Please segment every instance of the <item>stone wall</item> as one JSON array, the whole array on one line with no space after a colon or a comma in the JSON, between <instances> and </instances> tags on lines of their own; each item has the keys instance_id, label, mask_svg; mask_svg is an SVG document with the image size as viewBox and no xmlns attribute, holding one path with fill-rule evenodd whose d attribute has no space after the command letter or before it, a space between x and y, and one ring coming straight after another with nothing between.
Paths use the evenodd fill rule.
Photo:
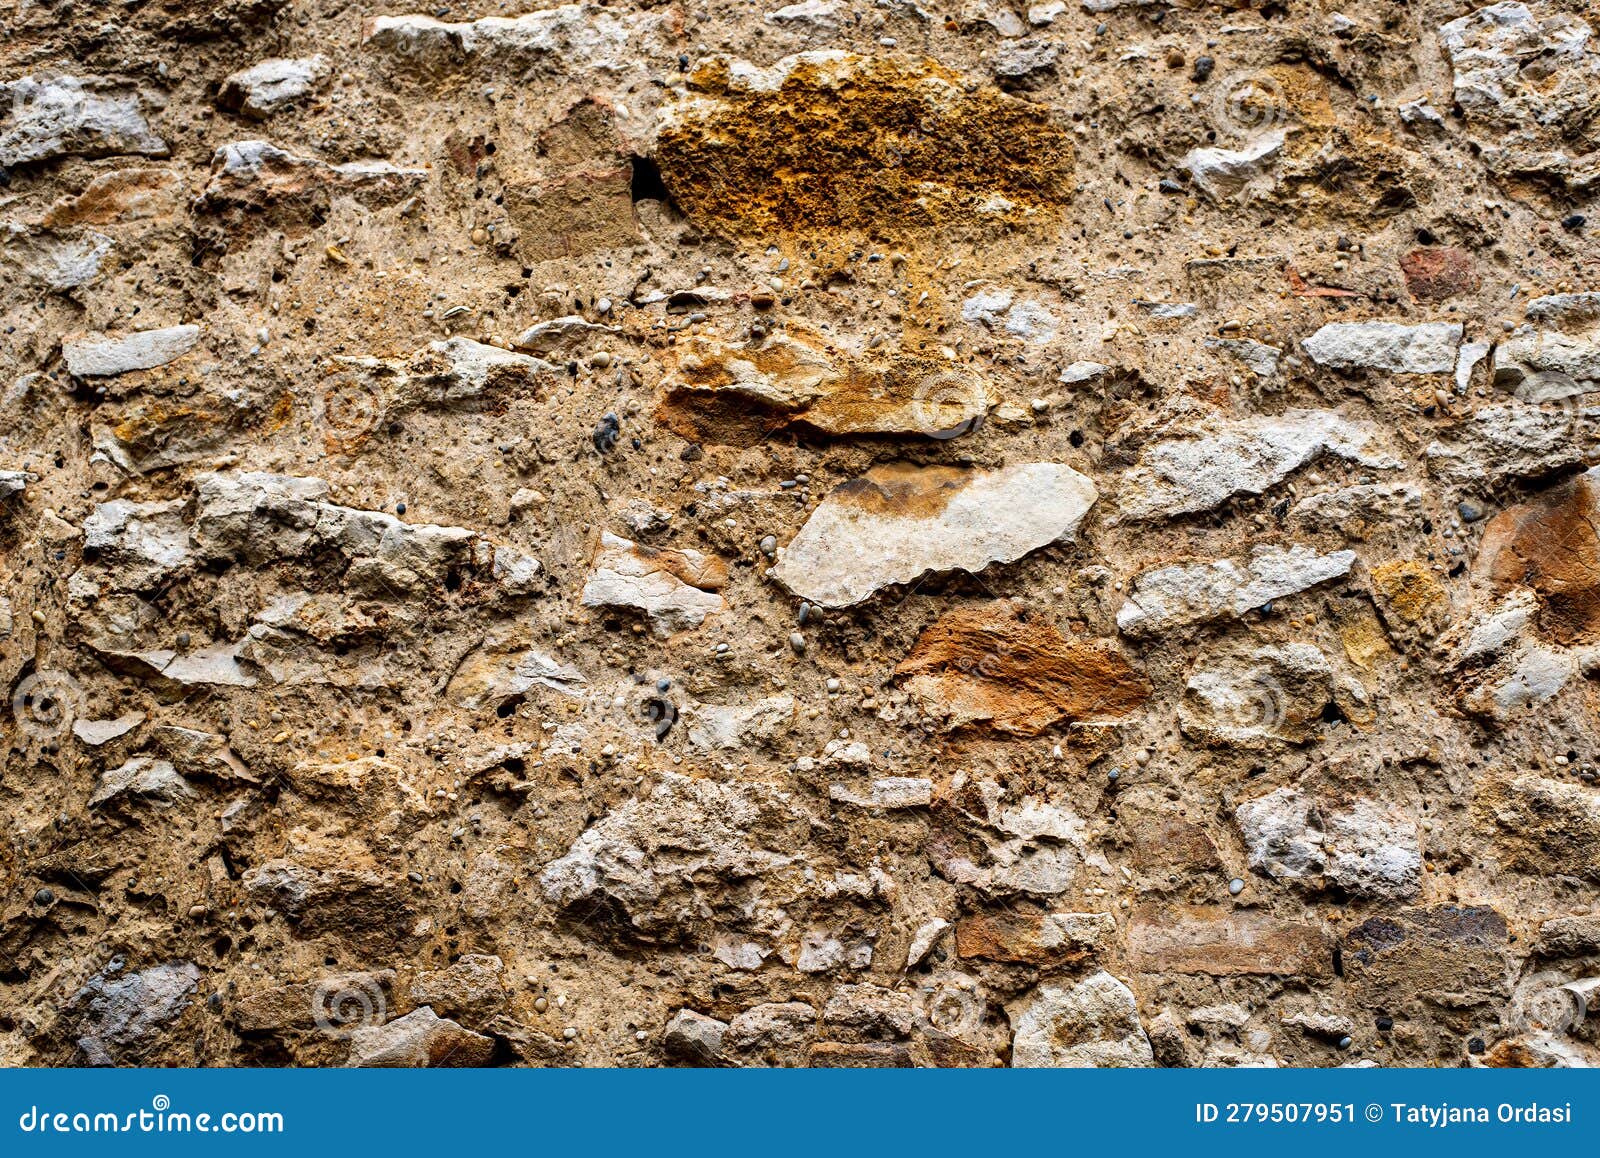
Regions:
<instances>
[{"instance_id":1,"label":"stone wall","mask_svg":"<svg viewBox=\"0 0 1600 1158\"><path fill-rule=\"evenodd\" d=\"M175 0L113 8L0 3L0 690L0 1060L7 1064L394 1065L1580 1065L1600 1058L1600 834L1595 671L1600 668L1600 248L1600 35L1583 0L1278 3L950 0L678 0L416 10L324 0Z\"/></svg>"}]
</instances>

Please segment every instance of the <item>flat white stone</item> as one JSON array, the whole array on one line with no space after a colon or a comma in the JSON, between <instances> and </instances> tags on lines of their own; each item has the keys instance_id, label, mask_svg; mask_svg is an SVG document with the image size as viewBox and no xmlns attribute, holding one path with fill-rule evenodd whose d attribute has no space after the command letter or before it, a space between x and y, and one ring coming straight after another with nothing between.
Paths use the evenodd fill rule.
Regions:
<instances>
[{"instance_id":1,"label":"flat white stone","mask_svg":"<svg viewBox=\"0 0 1600 1158\"><path fill-rule=\"evenodd\" d=\"M566 66L602 66L619 64L635 27L654 20L625 21L610 11L585 4L569 4L513 17L489 17L465 22L447 22L423 15L378 16L367 27L366 44L424 65L447 65L453 58L498 55L556 59Z\"/></svg>"},{"instance_id":2,"label":"flat white stone","mask_svg":"<svg viewBox=\"0 0 1600 1158\"><path fill-rule=\"evenodd\" d=\"M668 634L700 627L708 616L724 611L728 605L722 596L686 582L673 568L661 562L666 555L681 557L689 567L708 567L710 559L695 551L651 553L625 539L604 531L600 551L583 590L582 601L585 606L606 606L630 608L645 612L657 634Z\"/></svg>"},{"instance_id":3,"label":"flat white stone","mask_svg":"<svg viewBox=\"0 0 1600 1158\"><path fill-rule=\"evenodd\" d=\"M1221 619L1235 619L1266 603L1348 574L1356 560L1355 552L1343 549L1323 556L1298 543L1288 550L1274 546L1257 546L1243 565L1228 559L1172 566L1142 573L1134 580L1132 593L1117 614L1118 628L1131 637L1150 637L1170 630Z\"/></svg>"},{"instance_id":4,"label":"flat white stone","mask_svg":"<svg viewBox=\"0 0 1600 1158\"><path fill-rule=\"evenodd\" d=\"M910 583L929 573L952 571L978 572L995 562L1011 562L1038 548L1071 539L1098 496L1092 480L1064 465L1039 461L984 472L943 467L882 466L836 488L814 512L769 573L791 593L828 608L859 604L887 585Z\"/></svg>"},{"instance_id":5,"label":"flat white stone","mask_svg":"<svg viewBox=\"0 0 1600 1158\"><path fill-rule=\"evenodd\" d=\"M843 784L831 784L829 791L830 799L836 802L864 808L896 809L926 807L932 802L932 781L926 778L888 777L872 781L866 794L853 793Z\"/></svg>"},{"instance_id":6,"label":"flat white stone","mask_svg":"<svg viewBox=\"0 0 1600 1158\"><path fill-rule=\"evenodd\" d=\"M127 797L133 797L165 808L195 796L195 791L169 762L145 757L137 757L102 775L100 783L87 803L92 808Z\"/></svg>"},{"instance_id":7,"label":"flat white stone","mask_svg":"<svg viewBox=\"0 0 1600 1158\"><path fill-rule=\"evenodd\" d=\"M1246 190L1258 188L1270 183L1270 165L1282 150L1285 138L1283 132L1270 132L1237 150L1214 148L1194 149L1178 162L1190 172L1197 187L1214 201L1230 200Z\"/></svg>"},{"instance_id":8,"label":"flat white stone","mask_svg":"<svg viewBox=\"0 0 1600 1158\"><path fill-rule=\"evenodd\" d=\"M838 0L803 0L799 3L791 4L766 14L765 21L780 25L798 25L818 29L838 29L844 5Z\"/></svg>"},{"instance_id":9,"label":"flat white stone","mask_svg":"<svg viewBox=\"0 0 1600 1158\"><path fill-rule=\"evenodd\" d=\"M13 223L0 223L0 271L9 270L23 282L58 291L87 285L98 278L103 260L115 249L112 240L102 234L87 230L57 234L47 230L35 230Z\"/></svg>"},{"instance_id":10,"label":"flat white stone","mask_svg":"<svg viewBox=\"0 0 1600 1158\"><path fill-rule=\"evenodd\" d=\"M1391 322L1328 323L1302 342L1305 351L1317 364L1335 369L1373 369L1394 373L1445 374L1454 371L1464 328L1460 323L1428 323L1409 325Z\"/></svg>"},{"instance_id":11,"label":"flat white stone","mask_svg":"<svg viewBox=\"0 0 1600 1158\"><path fill-rule=\"evenodd\" d=\"M1327 410L1292 410L1278 416L1261 416L1216 424L1196 437L1163 441L1146 448L1136 466L1123 474L1119 505L1123 518L1148 519L1209 510L1236 496L1261 494L1302 466L1326 453L1374 468L1393 469L1402 464L1382 448L1376 431Z\"/></svg>"},{"instance_id":12,"label":"flat white stone","mask_svg":"<svg viewBox=\"0 0 1600 1158\"><path fill-rule=\"evenodd\" d=\"M119 338L89 337L65 340L62 344L63 355L70 373L77 377L108 377L168 364L192 350L198 341L200 327L191 323L164 328L137 332Z\"/></svg>"},{"instance_id":13,"label":"flat white stone","mask_svg":"<svg viewBox=\"0 0 1600 1158\"><path fill-rule=\"evenodd\" d=\"M272 58L230 75L223 83L219 97L219 103L248 117L261 119L311 94L332 71L328 59L320 54L306 58L292 59Z\"/></svg>"},{"instance_id":14,"label":"flat white stone","mask_svg":"<svg viewBox=\"0 0 1600 1158\"><path fill-rule=\"evenodd\" d=\"M1536 397L1527 402L1513 401L1503 405L1483 406L1451 432L1451 440L1431 443L1423 450L1430 472L1447 480L1466 483L1499 483L1519 478L1547 476L1585 462L1580 408L1575 406L1541 408Z\"/></svg>"},{"instance_id":15,"label":"flat white stone","mask_svg":"<svg viewBox=\"0 0 1600 1158\"><path fill-rule=\"evenodd\" d=\"M136 711L114 719L102 720L74 720L72 727L73 734L80 742L90 747L99 747L129 733L146 719L145 713Z\"/></svg>"},{"instance_id":16,"label":"flat white stone","mask_svg":"<svg viewBox=\"0 0 1600 1158\"><path fill-rule=\"evenodd\" d=\"M0 106L9 111L0 130L0 167L11 167L67 155L100 156L123 154L167 155L167 144L148 128L140 95L134 88L98 77L26 76L9 83L0 83Z\"/></svg>"}]
</instances>

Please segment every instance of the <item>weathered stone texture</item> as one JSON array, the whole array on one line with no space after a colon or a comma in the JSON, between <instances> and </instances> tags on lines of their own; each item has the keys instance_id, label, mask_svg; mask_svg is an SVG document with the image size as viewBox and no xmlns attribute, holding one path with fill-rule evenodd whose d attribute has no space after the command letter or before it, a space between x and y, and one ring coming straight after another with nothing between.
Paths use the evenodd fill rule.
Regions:
<instances>
[{"instance_id":1,"label":"weathered stone texture","mask_svg":"<svg viewBox=\"0 0 1600 1158\"><path fill-rule=\"evenodd\" d=\"M468 7L170 0L128 5L8 5L0 43L0 1066L1595 1066L1600 937L1600 273L1600 29L1582 0L1302 3L966 0L572 0Z\"/></svg>"}]
</instances>

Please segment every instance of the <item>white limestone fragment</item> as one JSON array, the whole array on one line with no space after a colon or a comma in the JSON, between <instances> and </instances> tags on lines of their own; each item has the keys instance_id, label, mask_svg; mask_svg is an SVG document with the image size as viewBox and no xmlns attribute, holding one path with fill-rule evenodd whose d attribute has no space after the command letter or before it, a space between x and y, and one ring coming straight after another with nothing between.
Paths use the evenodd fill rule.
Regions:
<instances>
[{"instance_id":1,"label":"white limestone fragment","mask_svg":"<svg viewBox=\"0 0 1600 1158\"><path fill-rule=\"evenodd\" d=\"M312 94L331 73L331 64L325 56L319 54L304 58L272 58L230 75L223 81L218 100L222 107L253 119L262 119Z\"/></svg>"},{"instance_id":2,"label":"white limestone fragment","mask_svg":"<svg viewBox=\"0 0 1600 1158\"><path fill-rule=\"evenodd\" d=\"M1328 410L1292 410L1277 416L1258 416L1201 427L1198 437L1162 441L1146 448L1135 466L1123 474L1119 504L1122 517L1132 520L1165 517L1213 509L1235 496L1261 494L1302 466L1327 453L1368 467L1390 469L1400 466L1399 460L1383 449L1376 431Z\"/></svg>"},{"instance_id":3,"label":"white limestone fragment","mask_svg":"<svg viewBox=\"0 0 1600 1158\"><path fill-rule=\"evenodd\" d=\"M95 157L122 154L167 155L167 144L150 130L144 115L142 97L133 87L103 78L40 74L0 84L0 108L8 114L0 118L0 169L71 155Z\"/></svg>"},{"instance_id":4,"label":"white limestone fragment","mask_svg":"<svg viewBox=\"0 0 1600 1158\"><path fill-rule=\"evenodd\" d=\"M72 732L79 741L89 747L99 747L129 733L139 726L146 718L145 713L135 711L114 719L102 720L74 719L72 726Z\"/></svg>"},{"instance_id":5,"label":"white limestone fragment","mask_svg":"<svg viewBox=\"0 0 1600 1158\"><path fill-rule=\"evenodd\" d=\"M1285 138L1281 130L1265 134L1237 150L1210 147L1192 150L1178 162L1192 174L1195 185L1213 201L1221 202L1230 200L1247 191L1259 191L1271 185L1271 165L1283 149Z\"/></svg>"},{"instance_id":6,"label":"white limestone fragment","mask_svg":"<svg viewBox=\"0 0 1600 1158\"><path fill-rule=\"evenodd\" d=\"M1105 374L1111 368L1103 364L1090 361L1076 361L1066 366L1062 371L1058 380L1067 384L1077 384L1094 380Z\"/></svg>"},{"instance_id":7,"label":"white limestone fragment","mask_svg":"<svg viewBox=\"0 0 1600 1158\"><path fill-rule=\"evenodd\" d=\"M1460 323L1427 323L1412 325L1390 322L1328 323L1302 342L1305 351L1319 365L1341 370L1370 369L1394 373L1433 374L1451 373L1455 368L1464 328Z\"/></svg>"},{"instance_id":8,"label":"white limestone fragment","mask_svg":"<svg viewBox=\"0 0 1600 1158\"><path fill-rule=\"evenodd\" d=\"M630 39L646 22L624 20L612 11L587 4L567 4L514 17L489 17L463 22L448 22L421 15L378 16L367 24L365 44L423 67L448 67L453 60L501 57L572 67L615 68L625 63Z\"/></svg>"},{"instance_id":9,"label":"white limestone fragment","mask_svg":"<svg viewBox=\"0 0 1600 1158\"><path fill-rule=\"evenodd\" d=\"M136 756L117 768L105 772L87 804L92 808L128 798L132 798L161 807L169 807L196 796L195 791L168 761Z\"/></svg>"},{"instance_id":10,"label":"white limestone fragment","mask_svg":"<svg viewBox=\"0 0 1600 1158\"><path fill-rule=\"evenodd\" d=\"M70 338L63 341L62 350L69 372L79 378L116 376L134 371L155 368L172 362L191 351L199 341L200 327L192 323L137 332L119 338L93 337Z\"/></svg>"},{"instance_id":11,"label":"white limestone fragment","mask_svg":"<svg viewBox=\"0 0 1600 1158\"><path fill-rule=\"evenodd\" d=\"M1020 299L1012 289L1002 287L982 289L965 300L961 307L961 319L970 325L979 326L987 330L1007 335L1032 344L1046 344L1056 336L1058 325L1056 318L1043 305L1028 299Z\"/></svg>"},{"instance_id":12,"label":"white limestone fragment","mask_svg":"<svg viewBox=\"0 0 1600 1158\"><path fill-rule=\"evenodd\" d=\"M843 784L831 784L829 791L830 799L836 802L864 808L896 809L926 807L932 802L932 781L926 778L904 777L889 777L872 781L865 795L853 793Z\"/></svg>"},{"instance_id":13,"label":"white limestone fragment","mask_svg":"<svg viewBox=\"0 0 1600 1158\"><path fill-rule=\"evenodd\" d=\"M707 617L727 610L726 600L713 589L726 583L726 572L720 562L697 551L658 551L603 531L601 547L582 593L583 605L629 608L644 612L658 635L667 635L701 626Z\"/></svg>"},{"instance_id":14,"label":"white limestone fragment","mask_svg":"<svg viewBox=\"0 0 1600 1158\"><path fill-rule=\"evenodd\" d=\"M1581 416L1575 407L1541 408L1538 404L1513 401L1505 404L1481 407L1451 433L1449 440L1434 441L1423 452L1431 473L1453 482L1498 484L1512 479L1545 476L1585 463Z\"/></svg>"},{"instance_id":15,"label":"white limestone fragment","mask_svg":"<svg viewBox=\"0 0 1600 1158\"><path fill-rule=\"evenodd\" d=\"M595 338L600 336L620 333L620 328L590 322L581 316L573 315L540 322L523 331L511 342L517 350L529 350L542 354L551 352L569 341Z\"/></svg>"},{"instance_id":16,"label":"white limestone fragment","mask_svg":"<svg viewBox=\"0 0 1600 1158\"><path fill-rule=\"evenodd\" d=\"M818 30L836 30L840 25L840 19L845 7L839 0L802 0L802 2L788 5L766 14L765 19L768 23L784 26L795 26Z\"/></svg>"},{"instance_id":17,"label":"white limestone fragment","mask_svg":"<svg viewBox=\"0 0 1600 1158\"><path fill-rule=\"evenodd\" d=\"M182 498L163 502L135 502L119 499L97 505L83 521L84 553L109 572L118 589L136 591L154 587L188 563L191 556L189 533L182 516L187 504Z\"/></svg>"},{"instance_id":18,"label":"white limestone fragment","mask_svg":"<svg viewBox=\"0 0 1600 1158\"><path fill-rule=\"evenodd\" d=\"M102 264L115 248L113 241L102 234L88 230L61 232L37 230L15 223L0 223L0 271L9 271L19 281L58 292L89 284L99 276Z\"/></svg>"},{"instance_id":19,"label":"white limestone fragment","mask_svg":"<svg viewBox=\"0 0 1600 1158\"><path fill-rule=\"evenodd\" d=\"M463 662L447 687L447 694L452 701L469 710L498 705L542 687L575 698L582 697L587 680L577 668L538 651L503 651L487 646Z\"/></svg>"},{"instance_id":20,"label":"white limestone fragment","mask_svg":"<svg viewBox=\"0 0 1600 1158\"><path fill-rule=\"evenodd\" d=\"M1294 788L1282 788L1236 806L1235 818L1253 870L1278 879L1301 880L1313 887L1328 883L1353 896L1392 901L1407 899L1420 891L1422 861L1418 829L1413 821L1362 796L1345 803L1318 800Z\"/></svg>"},{"instance_id":21,"label":"white limestone fragment","mask_svg":"<svg viewBox=\"0 0 1600 1158\"><path fill-rule=\"evenodd\" d=\"M912 582L928 573L954 571L978 572L993 562L1010 562L1040 547L1071 539L1098 496L1092 480L1061 464L1036 462L987 471L891 464L873 468L865 476L837 486L815 511L769 573L793 594L826 607L846 607L863 601L885 586Z\"/></svg>"},{"instance_id":22,"label":"white limestone fragment","mask_svg":"<svg viewBox=\"0 0 1600 1158\"><path fill-rule=\"evenodd\" d=\"M1256 546L1242 565L1228 559L1166 567L1142 573L1135 578L1132 591L1117 615L1118 629L1135 638L1159 635L1171 630L1222 619L1235 619L1269 602L1348 574L1357 559L1354 551L1344 550L1322 555L1298 543L1289 549L1266 545Z\"/></svg>"},{"instance_id":23,"label":"white limestone fragment","mask_svg":"<svg viewBox=\"0 0 1600 1158\"><path fill-rule=\"evenodd\" d=\"M725 705L697 704L686 706L681 713L691 744L701 749L728 751L739 750L765 743L780 735L793 723L797 704L791 695L777 695L742 704Z\"/></svg>"},{"instance_id":24,"label":"white limestone fragment","mask_svg":"<svg viewBox=\"0 0 1600 1158\"><path fill-rule=\"evenodd\" d=\"M1443 116L1432 106L1427 97L1400 104L1397 108L1398 114L1403 123L1414 128L1425 128L1433 131L1442 130L1444 126Z\"/></svg>"},{"instance_id":25,"label":"white limestone fragment","mask_svg":"<svg viewBox=\"0 0 1600 1158\"><path fill-rule=\"evenodd\" d=\"M1103 969L1070 988L1056 984L1041 985L1020 1003L1012 1015L1014 1030L1011 1065L1015 1068L1073 1068L1146 1067L1155 1065L1152 1048L1138 1015L1137 1003L1130 989Z\"/></svg>"}]
</instances>

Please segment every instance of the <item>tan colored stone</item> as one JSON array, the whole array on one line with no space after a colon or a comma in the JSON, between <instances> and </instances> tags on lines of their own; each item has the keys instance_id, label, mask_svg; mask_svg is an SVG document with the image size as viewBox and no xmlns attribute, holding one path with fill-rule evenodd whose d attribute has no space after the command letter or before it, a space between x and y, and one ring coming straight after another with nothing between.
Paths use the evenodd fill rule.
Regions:
<instances>
[{"instance_id":1,"label":"tan colored stone","mask_svg":"<svg viewBox=\"0 0 1600 1158\"><path fill-rule=\"evenodd\" d=\"M1342 941L1342 958L1347 980L1365 1000L1394 1011L1417 999L1456 1008L1476 1004L1505 993L1509 985L1508 932L1505 918L1490 906L1440 905L1431 907L1407 909L1372 917L1349 929Z\"/></svg>"},{"instance_id":2,"label":"tan colored stone","mask_svg":"<svg viewBox=\"0 0 1600 1158\"><path fill-rule=\"evenodd\" d=\"M834 489L785 548L769 574L792 593L824 607L841 608L862 602L887 585L909 583L935 572L979 572L994 562L1011 562L1040 547L1071 540L1099 494L1089 478L1064 465L1050 462L1019 463L989 471L896 462L880 465Z\"/></svg>"},{"instance_id":3,"label":"tan colored stone","mask_svg":"<svg viewBox=\"0 0 1600 1158\"><path fill-rule=\"evenodd\" d=\"M674 351L674 367L665 382L666 391L655 419L692 442L751 445L783 428L798 427L835 435L907 433L946 439L976 429L1000 395L975 371L944 360L898 351L844 352L784 333L736 346L706 338L692 339Z\"/></svg>"},{"instance_id":4,"label":"tan colored stone","mask_svg":"<svg viewBox=\"0 0 1600 1158\"><path fill-rule=\"evenodd\" d=\"M1391 636L1403 646L1432 638L1448 626L1452 614L1449 594L1423 561L1414 559L1398 559L1379 564L1372 568L1372 581L1375 600Z\"/></svg>"},{"instance_id":5,"label":"tan colored stone","mask_svg":"<svg viewBox=\"0 0 1600 1158\"><path fill-rule=\"evenodd\" d=\"M53 228L80 225L109 225L142 220L167 218L177 211L182 188L181 178L169 170L156 168L137 168L111 171L96 178L77 195L59 200L44 214L43 225Z\"/></svg>"},{"instance_id":6,"label":"tan colored stone","mask_svg":"<svg viewBox=\"0 0 1600 1158\"><path fill-rule=\"evenodd\" d=\"M1528 773L1505 780L1491 779L1480 783L1476 809L1481 824L1491 836L1502 868L1535 875L1562 873L1593 882L1600 882L1600 790L1592 785L1563 781Z\"/></svg>"},{"instance_id":7,"label":"tan colored stone","mask_svg":"<svg viewBox=\"0 0 1600 1158\"><path fill-rule=\"evenodd\" d=\"M1213 908L1144 908L1135 911L1129 927L1128 944L1131 961L1137 970L1154 973L1167 972L1217 976L1250 975L1327 976L1332 970L1331 946L1325 933L1317 926L1281 920L1262 912Z\"/></svg>"}]
</instances>

